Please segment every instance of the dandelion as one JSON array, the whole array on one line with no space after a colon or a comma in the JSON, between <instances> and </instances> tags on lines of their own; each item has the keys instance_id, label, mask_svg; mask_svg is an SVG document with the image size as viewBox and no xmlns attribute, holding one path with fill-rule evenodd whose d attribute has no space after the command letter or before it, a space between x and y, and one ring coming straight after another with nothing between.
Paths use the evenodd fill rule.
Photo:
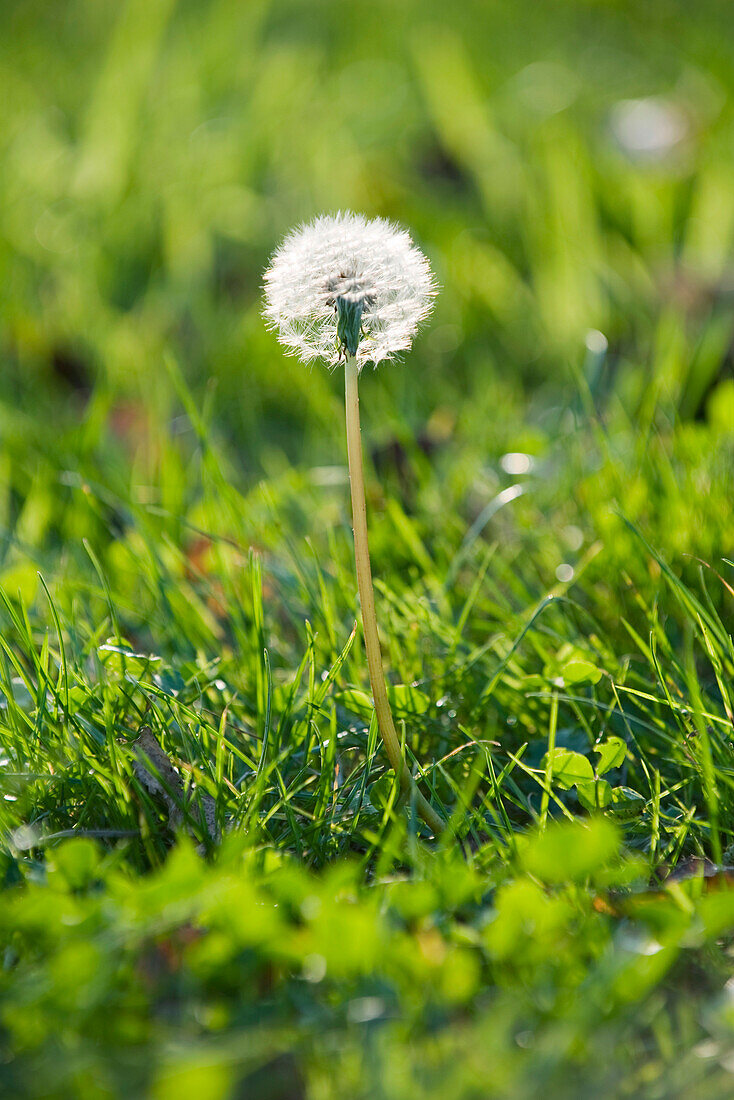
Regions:
<instances>
[{"instance_id":1,"label":"dandelion","mask_svg":"<svg viewBox=\"0 0 734 1100\"><path fill-rule=\"evenodd\" d=\"M389 761L424 821L437 833L445 827L442 819L420 792L403 757L387 695L377 623L369 553L358 393L358 374L366 362L381 363L408 349L418 328L430 312L437 289L427 260L406 232L384 219L369 220L349 212L321 217L291 233L276 252L265 275L265 318L286 349L308 363L319 358L330 366L344 364L347 446L352 502L356 570L368 667L377 721Z\"/></svg>"},{"instance_id":2,"label":"dandelion","mask_svg":"<svg viewBox=\"0 0 734 1100\"><path fill-rule=\"evenodd\" d=\"M276 252L265 275L265 317L284 347L307 363L319 359L334 367L343 360L345 353L353 355L360 370L367 361L377 364L409 348L417 329L431 310L436 287L426 258L412 242L408 234L384 219L369 220L349 212L321 217L291 233Z\"/></svg>"}]
</instances>

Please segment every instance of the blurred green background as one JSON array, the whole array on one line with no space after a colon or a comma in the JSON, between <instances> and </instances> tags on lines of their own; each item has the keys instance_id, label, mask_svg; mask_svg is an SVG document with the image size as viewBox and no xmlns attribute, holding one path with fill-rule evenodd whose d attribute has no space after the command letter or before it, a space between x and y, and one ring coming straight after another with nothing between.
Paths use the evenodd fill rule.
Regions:
<instances>
[{"instance_id":1,"label":"blurred green background","mask_svg":"<svg viewBox=\"0 0 734 1100\"><path fill-rule=\"evenodd\" d=\"M706 416L705 400L730 367L734 185L731 4L658 0L645 4L558 0L547 3L324 2L126 0L120 3L5 1L0 56L2 88L0 207L4 415L53 416L53 438L68 426L80 431L79 452L108 449L110 435L139 454L152 437L175 436L176 420L162 358L173 354L209 415L235 448L243 478L281 461L331 462L340 451L339 380L285 359L259 320L261 272L274 245L292 225L321 211L349 208L393 218L407 225L430 256L443 288L433 320L405 366L384 370L367 396L377 430L388 436L392 419L416 429L441 406L475 446L512 449L507 420L513 409L537 424L583 360L586 333L599 328L611 343L607 368L630 415L650 415L661 393L682 418ZM23 437L29 449L44 448L44 427Z\"/></svg>"}]
</instances>

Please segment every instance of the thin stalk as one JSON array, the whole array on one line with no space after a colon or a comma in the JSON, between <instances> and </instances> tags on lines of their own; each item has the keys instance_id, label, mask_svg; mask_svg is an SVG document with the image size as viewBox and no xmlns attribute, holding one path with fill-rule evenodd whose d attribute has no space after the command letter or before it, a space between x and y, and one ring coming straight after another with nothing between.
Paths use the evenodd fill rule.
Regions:
<instances>
[{"instance_id":1,"label":"thin stalk","mask_svg":"<svg viewBox=\"0 0 734 1100\"><path fill-rule=\"evenodd\" d=\"M390 763L398 776L404 792L414 799L417 811L425 823L437 834L443 831L445 823L418 789L403 757L387 695L377 623L369 552L358 393L358 370L355 356L347 352L345 364L345 393L347 444L352 503L356 572L362 615L363 631L369 674L378 726Z\"/></svg>"},{"instance_id":2,"label":"thin stalk","mask_svg":"<svg viewBox=\"0 0 734 1100\"><path fill-rule=\"evenodd\" d=\"M547 759L543 792L541 800L540 823L542 829L546 827L550 795L552 786L554 757L555 752L558 714L558 692L554 690L551 701L550 718L548 738Z\"/></svg>"}]
</instances>

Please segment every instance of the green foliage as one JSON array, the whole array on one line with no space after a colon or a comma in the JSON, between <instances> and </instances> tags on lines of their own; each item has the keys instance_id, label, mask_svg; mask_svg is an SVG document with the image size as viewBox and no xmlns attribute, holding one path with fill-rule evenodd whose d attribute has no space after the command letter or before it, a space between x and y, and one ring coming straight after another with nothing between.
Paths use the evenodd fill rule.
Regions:
<instances>
[{"instance_id":1,"label":"green foliage","mask_svg":"<svg viewBox=\"0 0 734 1100\"><path fill-rule=\"evenodd\" d=\"M555 0L541 5L365 0L346 5L230 0L126 0L120 5L9 0L1 12L0 429L0 1085L9 1096L202 1098L529 1098L539 1095L730 1096L734 1026L730 996L733 889L711 866L734 863L734 646L731 641L734 435L731 281L734 205L732 19L727 3ZM435 845L401 795L380 749L358 631L339 376L286 359L259 319L261 272L274 245L298 220L345 206L400 220L430 257L442 287L434 318L405 363L362 375L370 530L390 696L408 759L423 764L422 786L451 816L446 838Z\"/></svg>"},{"instance_id":2,"label":"green foliage","mask_svg":"<svg viewBox=\"0 0 734 1100\"><path fill-rule=\"evenodd\" d=\"M587 823L558 824L527 840L517 867L507 869L497 890L491 884L499 869L468 864L458 851L422 856L410 869L366 885L359 863L338 863L316 876L288 856L248 849L243 838L230 838L208 865L183 838L162 868L144 877L130 874L116 852L103 853L85 840L69 840L56 848L44 874L29 867L25 884L7 892L0 913L8 961L2 973L0 1022L7 1089L15 1096L174 1095L210 1097L304 1095L304 1089L365 1096L383 1079L387 1095L437 1095L447 1086L453 1095L524 1096L541 1086L555 1094L593 1080L607 1094L689 1084L723 1089L728 1079L713 1053L704 1058L669 1047L671 1009L684 1033L701 1037L698 1015L705 1000L707 1045L723 1052L728 1026L726 1000L717 996L727 975L723 952L713 944L734 921L734 893L728 889L707 892L700 876L651 892L644 889L646 862L623 854L617 829L599 817ZM698 974L695 991L680 991L674 973L689 968ZM616 1043L624 1043L625 1059L610 1058ZM643 1057L646 1071L640 1079L635 1062ZM392 1078L397 1059L402 1086Z\"/></svg>"}]
</instances>

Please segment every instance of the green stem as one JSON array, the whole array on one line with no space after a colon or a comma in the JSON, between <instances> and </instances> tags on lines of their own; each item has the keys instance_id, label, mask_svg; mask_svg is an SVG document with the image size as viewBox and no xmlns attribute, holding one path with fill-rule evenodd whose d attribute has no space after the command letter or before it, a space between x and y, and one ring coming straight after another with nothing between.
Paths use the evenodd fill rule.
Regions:
<instances>
[{"instance_id":1,"label":"green stem","mask_svg":"<svg viewBox=\"0 0 734 1100\"><path fill-rule=\"evenodd\" d=\"M445 823L419 791L403 757L387 695L377 624L368 540L358 393L358 370L355 356L347 352L345 366L345 392L347 443L352 504L356 573L362 614L363 632L371 686L378 725L390 763L398 776L403 790L414 799L418 814L437 835L444 830Z\"/></svg>"},{"instance_id":2,"label":"green stem","mask_svg":"<svg viewBox=\"0 0 734 1100\"><path fill-rule=\"evenodd\" d=\"M553 778L554 752L555 754L558 712L558 692L554 690L551 702L549 731L548 737L547 760L545 774L544 787L541 799L540 824L541 828L545 828L547 820L548 810Z\"/></svg>"}]
</instances>

